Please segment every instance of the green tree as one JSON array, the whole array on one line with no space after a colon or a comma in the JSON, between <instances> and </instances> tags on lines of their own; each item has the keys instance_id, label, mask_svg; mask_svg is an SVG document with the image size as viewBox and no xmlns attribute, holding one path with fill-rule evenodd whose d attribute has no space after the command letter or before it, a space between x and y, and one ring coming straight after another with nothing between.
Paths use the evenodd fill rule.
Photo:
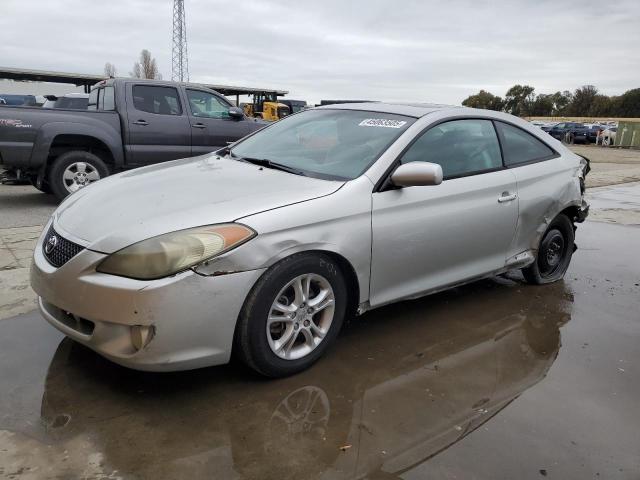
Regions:
<instances>
[{"instance_id":1,"label":"green tree","mask_svg":"<svg viewBox=\"0 0 640 480\"><path fill-rule=\"evenodd\" d=\"M612 116L613 110L613 105L612 98L608 96L600 94L597 94L593 99L588 112L588 116L599 117Z\"/></svg>"},{"instance_id":2,"label":"green tree","mask_svg":"<svg viewBox=\"0 0 640 480\"><path fill-rule=\"evenodd\" d=\"M592 85L586 85L575 90L571 103L567 107L567 113L572 116L588 116L595 99L598 94L598 91L596 87Z\"/></svg>"},{"instance_id":3,"label":"green tree","mask_svg":"<svg viewBox=\"0 0 640 480\"><path fill-rule=\"evenodd\" d=\"M534 87L526 85L520 85L518 84L511 87L506 93L504 110L507 112L517 116L524 116L528 115L535 100Z\"/></svg>"},{"instance_id":4,"label":"green tree","mask_svg":"<svg viewBox=\"0 0 640 480\"><path fill-rule=\"evenodd\" d=\"M612 107L615 116L624 117L640 117L640 88L635 88L626 92L611 102L615 104Z\"/></svg>"},{"instance_id":5,"label":"green tree","mask_svg":"<svg viewBox=\"0 0 640 480\"><path fill-rule=\"evenodd\" d=\"M462 103L462 105L473 108L487 109L492 110L501 111L504 105L504 102L502 98L484 90L480 90L479 94L472 95L466 98Z\"/></svg>"},{"instance_id":6,"label":"green tree","mask_svg":"<svg viewBox=\"0 0 640 480\"><path fill-rule=\"evenodd\" d=\"M572 95L570 91L566 90L563 92L559 91L551 94L551 99L553 103L552 115L562 115L566 110L567 106L571 103L572 99Z\"/></svg>"},{"instance_id":7,"label":"green tree","mask_svg":"<svg viewBox=\"0 0 640 480\"><path fill-rule=\"evenodd\" d=\"M554 106L553 95L539 94L530 106L529 115L534 116L551 116L553 112Z\"/></svg>"}]
</instances>

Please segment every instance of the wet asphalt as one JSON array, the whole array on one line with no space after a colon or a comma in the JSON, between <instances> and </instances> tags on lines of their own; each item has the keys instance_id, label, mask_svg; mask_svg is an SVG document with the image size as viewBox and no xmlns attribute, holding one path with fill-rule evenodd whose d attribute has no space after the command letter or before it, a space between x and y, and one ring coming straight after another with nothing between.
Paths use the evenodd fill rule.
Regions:
<instances>
[{"instance_id":1,"label":"wet asphalt","mask_svg":"<svg viewBox=\"0 0 640 480\"><path fill-rule=\"evenodd\" d=\"M237 364L172 374L140 373L117 366L59 334L34 312L0 321L0 479L70 478L123 479L317 479L350 478L387 479L640 479L640 227L588 222L577 227L578 248L564 282L537 287L524 284L518 274L486 280L414 301L404 302L375 310L349 322L328 355L307 372L282 380L263 380Z\"/></svg>"}]
</instances>

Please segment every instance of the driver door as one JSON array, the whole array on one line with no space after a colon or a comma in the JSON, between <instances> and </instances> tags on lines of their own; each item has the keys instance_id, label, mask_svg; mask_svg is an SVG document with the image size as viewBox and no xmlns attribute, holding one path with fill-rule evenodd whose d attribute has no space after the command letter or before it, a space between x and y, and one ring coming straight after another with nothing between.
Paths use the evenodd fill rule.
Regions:
<instances>
[{"instance_id":1,"label":"driver door","mask_svg":"<svg viewBox=\"0 0 640 480\"><path fill-rule=\"evenodd\" d=\"M189 106L189 120L191 127L192 155L198 155L214 151L224 147L248 134L250 130L249 124L245 118L239 119L234 118L229 115L230 104L220 97L204 90L186 89Z\"/></svg>"},{"instance_id":2,"label":"driver door","mask_svg":"<svg viewBox=\"0 0 640 480\"><path fill-rule=\"evenodd\" d=\"M441 164L445 178L440 185L396 188L372 193L372 254L370 302L374 306L416 295L481 276L504 267L508 249L514 237L518 214L516 182L514 174L503 166L497 135L491 121L480 119L464 119L441 123L424 132L400 158L400 162L425 161Z\"/></svg>"}]
</instances>

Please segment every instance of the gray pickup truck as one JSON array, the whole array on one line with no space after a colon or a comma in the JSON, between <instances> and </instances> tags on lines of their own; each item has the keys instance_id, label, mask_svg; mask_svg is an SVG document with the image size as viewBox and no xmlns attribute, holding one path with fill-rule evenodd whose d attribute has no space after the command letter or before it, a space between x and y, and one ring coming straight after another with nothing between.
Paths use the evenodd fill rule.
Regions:
<instances>
[{"instance_id":1,"label":"gray pickup truck","mask_svg":"<svg viewBox=\"0 0 640 480\"><path fill-rule=\"evenodd\" d=\"M36 188L55 195L61 199L88 184L112 173L145 165L198 155L217 150L264 126L265 122L245 116L240 108L233 106L225 97L209 89L191 84L135 79L110 79L97 83L90 92L88 111L0 106L0 168L17 171L23 176L28 176Z\"/></svg>"}]
</instances>

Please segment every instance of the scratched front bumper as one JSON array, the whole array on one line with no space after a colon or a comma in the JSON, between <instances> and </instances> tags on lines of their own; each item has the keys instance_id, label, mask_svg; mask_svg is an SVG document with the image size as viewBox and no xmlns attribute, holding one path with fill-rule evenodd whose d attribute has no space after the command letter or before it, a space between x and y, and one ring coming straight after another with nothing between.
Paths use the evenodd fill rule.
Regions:
<instances>
[{"instance_id":1,"label":"scratched front bumper","mask_svg":"<svg viewBox=\"0 0 640 480\"><path fill-rule=\"evenodd\" d=\"M135 280L96 272L96 265L107 255L85 249L59 268L52 267L42 254L42 237L36 246L31 271L31 285L38 295L41 313L47 321L68 336L115 362L134 369L160 371L182 370L226 363L230 357L234 331L239 312L248 293L264 270L255 270L218 276L201 276L190 270L167 278L150 281ZM151 326L155 335L145 348L138 350L133 346L131 330L135 326Z\"/></svg>"}]
</instances>

